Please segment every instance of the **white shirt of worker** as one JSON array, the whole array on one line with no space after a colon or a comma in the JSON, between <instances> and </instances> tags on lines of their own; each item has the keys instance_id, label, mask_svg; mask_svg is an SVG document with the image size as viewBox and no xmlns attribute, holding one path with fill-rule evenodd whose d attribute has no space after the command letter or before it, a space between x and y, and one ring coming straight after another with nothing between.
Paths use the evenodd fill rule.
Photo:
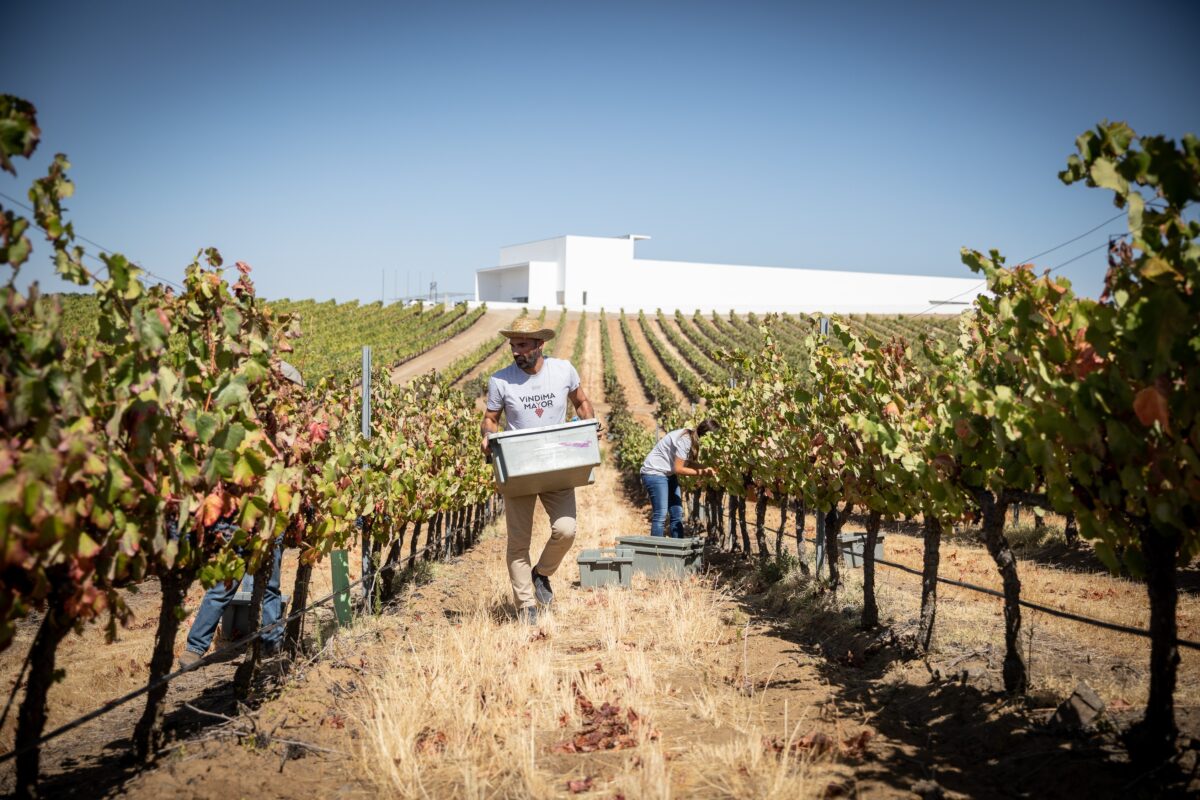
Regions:
<instances>
[{"instance_id":1,"label":"white shirt of worker","mask_svg":"<svg viewBox=\"0 0 1200 800\"><path fill-rule=\"evenodd\" d=\"M539 494L505 498L505 510L507 533L506 560L513 589L514 601L518 609L536 607L530 551L535 500L540 499L550 519L551 535L536 565L538 575L553 576L574 541L576 528L576 502L573 488ZM514 364L499 371L489 379L487 409L493 412L504 409L508 431L566 423L569 395L580 386L579 374L569 361L544 357L541 370L531 375Z\"/></svg>"},{"instance_id":2,"label":"white shirt of worker","mask_svg":"<svg viewBox=\"0 0 1200 800\"><path fill-rule=\"evenodd\" d=\"M570 405L569 394L579 387L580 381L577 371L568 360L546 357L540 370L532 376L513 363L496 373L489 379L487 405L489 411L504 410L507 422L507 430L517 430L561 424L567 421L566 412Z\"/></svg>"},{"instance_id":3,"label":"white shirt of worker","mask_svg":"<svg viewBox=\"0 0 1200 800\"><path fill-rule=\"evenodd\" d=\"M667 476L674 474L675 458L686 462L690 459L693 443L691 432L687 428L673 430L661 438L646 457L640 470L640 474L651 474Z\"/></svg>"}]
</instances>

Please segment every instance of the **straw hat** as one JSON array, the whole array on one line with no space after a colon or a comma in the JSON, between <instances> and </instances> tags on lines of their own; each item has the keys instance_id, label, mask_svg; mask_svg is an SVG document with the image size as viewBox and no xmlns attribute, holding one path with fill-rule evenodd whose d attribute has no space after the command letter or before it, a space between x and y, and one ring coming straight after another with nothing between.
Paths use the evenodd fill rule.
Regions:
<instances>
[{"instance_id":1,"label":"straw hat","mask_svg":"<svg viewBox=\"0 0 1200 800\"><path fill-rule=\"evenodd\" d=\"M500 333L509 338L527 338L547 341L555 337L554 329L540 327L540 323L534 318L526 316L517 319L510 328L502 329Z\"/></svg>"}]
</instances>

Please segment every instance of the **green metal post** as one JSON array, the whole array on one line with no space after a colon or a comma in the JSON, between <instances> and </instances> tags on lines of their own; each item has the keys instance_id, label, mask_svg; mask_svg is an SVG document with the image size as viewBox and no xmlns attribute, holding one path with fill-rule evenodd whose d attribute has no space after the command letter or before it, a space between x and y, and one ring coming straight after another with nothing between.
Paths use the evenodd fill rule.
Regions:
<instances>
[{"instance_id":1,"label":"green metal post","mask_svg":"<svg viewBox=\"0 0 1200 800\"><path fill-rule=\"evenodd\" d=\"M331 566L333 587L336 594L333 602L335 614L339 626L349 625L352 621L352 613L350 600L349 583L348 551L338 550L331 553Z\"/></svg>"},{"instance_id":2,"label":"green metal post","mask_svg":"<svg viewBox=\"0 0 1200 800\"><path fill-rule=\"evenodd\" d=\"M336 550L331 553L331 566L333 587L336 594L334 600L335 615L339 626L346 626L352 622L349 588L348 552L344 550ZM361 383L362 409L361 428L363 437L369 440L371 427L371 369L372 359L370 346L364 346L362 352L362 379ZM364 567L370 552L367 537L364 537ZM370 576L364 575L364 584Z\"/></svg>"}]
</instances>

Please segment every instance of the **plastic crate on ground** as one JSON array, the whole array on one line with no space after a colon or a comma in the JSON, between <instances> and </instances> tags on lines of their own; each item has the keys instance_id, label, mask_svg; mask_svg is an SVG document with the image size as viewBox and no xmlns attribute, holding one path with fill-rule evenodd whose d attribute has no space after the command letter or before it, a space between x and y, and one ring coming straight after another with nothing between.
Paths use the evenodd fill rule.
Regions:
<instances>
[{"instance_id":1,"label":"plastic crate on ground","mask_svg":"<svg viewBox=\"0 0 1200 800\"><path fill-rule=\"evenodd\" d=\"M841 563L845 566L852 568L861 568L863 564L866 538L865 533L844 533L839 535L839 549L841 553ZM879 533L874 549L874 558L879 559L884 558L884 534ZM825 564L825 545L823 540L819 539L816 542L816 564Z\"/></svg>"},{"instance_id":2,"label":"plastic crate on ground","mask_svg":"<svg viewBox=\"0 0 1200 800\"><path fill-rule=\"evenodd\" d=\"M690 537L678 538L638 535L617 537L618 546L632 549L634 554L634 571L644 573L650 577L679 578L698 572L702 565L704 544L702 537Z\"/></svg>"},{"instance_id":3,"label":"plastic crate on ground","mask_svg":"<svg viewBox=\"0 0 1200 800\"><path fill-rule=\"evenodd\" d=\"M595 588L612 585L628 588L631 584L634 560L634 553L631 549L616 547L585 549L577 557L580 573L580 584L582 588Z\"/></svg>"},{"instance_id":4,"label":"plastic crate on ground","mask_svg":"<svg viewBox=\"0 0 1200 800\"><path fill-rule=\"evenodd\" d=\"M253 588L253 575L245 575L240 584L238 590L223 611L220 624L222 641L233 641L253 631L250 625L250 606ZM289 597L281 594L281 615L285 615Z\"/></svg>"}]
</instances>

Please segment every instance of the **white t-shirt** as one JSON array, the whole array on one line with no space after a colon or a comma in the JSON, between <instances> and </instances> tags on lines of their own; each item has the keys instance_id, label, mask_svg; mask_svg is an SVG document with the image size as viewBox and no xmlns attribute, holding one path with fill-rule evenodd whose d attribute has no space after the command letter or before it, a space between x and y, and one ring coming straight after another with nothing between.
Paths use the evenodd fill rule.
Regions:
<instances>
[{"instance_id":1,"label":"white t-shirt","mask_svg":"<svg viewBox=\"0 0 1200 800\"><path fill-rule=\"evenodd\" d=\"M641 474L663 475L668 476L674 474L674 459L679 458L686 462L690 458L692 447L692 439L687 429L677 429L667 434L661 438L647 456L640 470Z\"/></svg>"},{"instance_id":2,"label":"white t-shirt","mask_svg":"<svg viewBox=\"0 0 1200 800\"><path fill-rule=\"evenodd\" d=\"M540 371L531 376L514 363L491 376L488 386L487 407L489 411L505 410L508 431L565 423L570 402L568 395L580 386L578 372L568 360L545 357Z\"/></svg>"}]
</instances>

